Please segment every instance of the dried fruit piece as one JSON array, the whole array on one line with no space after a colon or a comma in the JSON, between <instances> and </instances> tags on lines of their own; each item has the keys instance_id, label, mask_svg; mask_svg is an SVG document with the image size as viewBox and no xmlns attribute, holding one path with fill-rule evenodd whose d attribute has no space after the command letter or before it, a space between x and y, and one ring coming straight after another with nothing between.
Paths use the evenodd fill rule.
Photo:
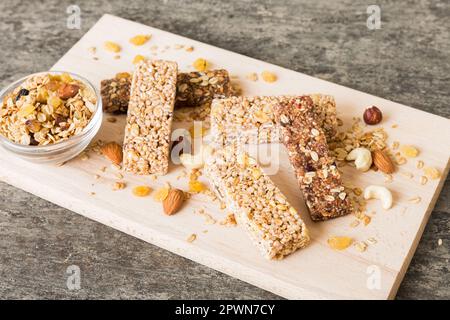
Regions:
<instances>
[{"instance_id":1,"label":"dried fruit piece","mask_svg":"<svg viewBox=\"0 0 450 320\"><path fill-rule=\"evenodd\" d=\"M132 191L133 195L137 196L138 197L144 197L149 195L151 191L151 188L147 186L136 186L138 187L134 187Z\"/></svg>"},{"instance_id":2,"label":"dried fruit piece","mask_svg":"<svg viewBox=\"0 0 450 320\"><path fill-rule=\"evenodd\" d=\"M55 96L50 96L47 100L47 104L55 109L62 105L63 103L63 102L59 97Z\"/></svg>"},{"instance_id":3,"label":"dried fruit piece","mask_svg":"<svg viewBox=\"0 0 450 320\"><path fill-rule=\"evenodd\" d=\"M115 79L126 79L131 77L131 74L127 72L119 72L121 73L117 73L115 77L117 78Z\"/></svg>"},{"instance_id":4,"label":"dried fruit piece","mask_svg":"<svg viewBox=\"0 0 450 320\"><path fill-rule=\"evenodd\" d=\"M372 157L374 165L381 171L387 174L391 174L395 171L395 167L392 161L388 155L382 151L380 150L374 150L376 151L372 152Z\"/></svg>"},{"instance_id":5,"label":"dried fruit piece","mask_svg":"<svg viewBox=\"0 0 450 320\"><path fill-rule=\"evenodd\" d=\"M441 174L439 170L433 167L426 167L425 169L424 167L424 172L427 177L434 180L437 179L439 179L441 176Z\"/></svg>"},{"instance_id":6,"label":"dried fruit piece","mask_svg":"<svg viewBox=\"0 0 450 320\"><path fill-rule=\"evenodd\" d=\"M272 83L276 81L277 81L277 76L273 73L269 71L264 71L261 73L262 77L262 78L265 82Z\"/></svg>"},{"instance_id":7,"label":"dried fruit piece","mask_svg":"<svg viewBox=\"0 0 450 320\"><path fill-rule=\"evenodd\" d=\"M170 191L170 187L165 186L157 190L153 197L154 200L158 202L160 202L164 201L167 197Z\"/></svg>"},{"instance_id":8,"label":"dried fruit piece","mask_svg":"<svg viewBox=\"0 0 450 320\"><path fill-rule=\"evenodd\" d=\"M400 148L400 149L403 154L408 157L413 158L418 156L419 152L419 150L413 146L409 145L405 145Z\"/></svg>"},{"instance_id":9,"label":"dried fruit piece","mask_svg":"<svg viewBox=\"0 0 450 320\"><path fill-rule=\"evenodd\" d=\"M29 94L29 90L28 90L24 88L23 88L21 89L20 89L16 97L15 101L17 101L23 96L27 96Z\"/></svg>"},{"instance_id":10,"label":"dried fruit piece","mask_svg":"<svg viewBox=\"0 0 450 320\"><path fill-rule=\"evenodd\" d=\"M189 188L190 192L196 193L200 193L208 189L206 187L202 182L196 180L192 180L190 181L189 182Z\"/></svg>"},{"instance_id":11,"label":"dried fruit piece","mask_svg":"<svg viewBox=\"0 0 450 320\"><path fill-rule=\"evenodd\" d=\"M185 200L185 196L183 191L178 189L171 189L169 192L167 197L163 201L163 206L164 212L168 215L172 215L179 211Z\"/></svg>"},{"instance_id":12,"label":"dried fruit piece","mask_svg":"<svg viewBox=\"0 0 450 320\"><path fill-rule=\"evenodd\" d=\"M353 243L353 239L349 237L341 236L342 237L336 236L329 238L328 241L327 241L330 247L335 250L343 250L347 248Z\"/></svg>"},{"instance_id":13,"label":"dried fruit piece","mask_svg":"<svg viewBox=\"0 0 450 320\"><path fill-rule=\"evenodd\" d=\"M110 142L110 143L105 144L101 149L102 154L114 164L119 165L122 163L123 157L123 153L122 148L118 143L114 142Z\"/></svg>"},{"instance_id":14,"label":"dried fruit piece","mask_svg":"<svg viewBox=\"0 0 450 320\"><path fill-rule=\"evenodd\" d=\"M110 41L106 41L104 44L104 48L108 51L112 52L117 53L121 51L121 47L117 43Z\"/></svg>"},{"instance_id":15,"label":"dried fruit piece","mask_svg":"<svg viewBox=\"0 0 450 320\"><path fill-rule=\"evenodd\" d=\"M131 43L137 46L140 46L144 44L150 40L151 36L152 35L136 35L129 40L130 42Z\"/></svg>"},{"instance_id":16,"label":"dried fruit piece","mask_svg":"<svg viewBox=\"0 0 450 320\"><path fill-rule=\"evenodd\" d=\"M29 131L33 133L39 132L41 128L41 123L39 121L35 120L27 120L25 123L26 126Z\"/></svg>"},{"instance_id":17,"label":"dried fruit piece","mask_svg":"<svg viewBox=\"0 0 450 320\"><path fill-rule=\"evenodd\" d=\"M209 64L208 63L205 59L201 58L199 58L194 61L193 66L197 71L202 72L207 70Z\"/></svg>"},{"instance_id":18,"label":"dried fruit piece","mask_svg":"<svg viewBox=\"0 0 450 320\"><path fill-rule=\"evenodd\" d=\"M63 83L58 89L58 95L60 99L66 100L73 97L78 93L80 88L79 86L75 84L71 84Z\"/></svg>"},{"instance_id":19,"label":"dried fruit piece","mask_svg":"<svg viewBox=\"0 0 450 320\"><path fill-rule=\"evenodd\" d=\"M30 104L24 104L19 110L17 113L17 115L20 119L21 118L25 117L32 113L35 109L35 106L34 106Z\"/></svg>"},{"instance_id":20,"label":"dried fruit piece","mask_svg":"<svg viewBox=\"0 0 450 320\"><path fill-rule=\"evenodd\" d=\"M142 61L146 60L146 58L144 56L140 55L136 55L133 60L132 62L133 64L137 64Z\"/></svg>"},{"instance_id":21,"label":"dried fruit piece","mask_svg":"<svg viewBox=\"0 0 450 320\"><path fill-rule=\"evenodd\" d=\"M369 125L375 125L381 122L382 120L382 113L380 109L375 106L373 106L366 109L363 115L364 122Z\"/></svg>"},{"instance_id":22,"label":"dried fruit piece","mask_svg":"<svg viewBox=\"0 0 450 320\"><path fill-rule=\"evenodd\" d=\"M64 83L69 83L73 81L73 78L69 75L71 74L66 73L62 73L60 76L61 81L66 82Z\"/></svg>"}]
</instances>

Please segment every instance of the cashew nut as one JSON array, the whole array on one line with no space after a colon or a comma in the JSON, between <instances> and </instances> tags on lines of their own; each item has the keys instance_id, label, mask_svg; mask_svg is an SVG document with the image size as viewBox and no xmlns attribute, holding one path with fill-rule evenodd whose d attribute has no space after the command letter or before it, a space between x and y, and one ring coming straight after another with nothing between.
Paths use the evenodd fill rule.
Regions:
<instances>
[{"instance_id":1,"label":"cashew nut","mask_svg":"<svg viewBox=\"0 0 450 320\"><path fill-rule=\"evenodd\" d=\"M392 207L393 199L391 192L387 188L383 186L372 185L367 187L366 187L364 191L364 199L368 200L371 199L377 199L381 200L382 204L382 208L386 210L391 208Z\"/></svg>"},{"instance_id":2,"label":"cashew nut","mask_svg":"<svg viewBox=\"0 0 450 320\"><path fill-rule=\"evenodd\" d=\"M199 169L203 167L206 159L210 156L211 156L213 152L213 148L211 146L207 145L202 145L200 148L199 152L193 155L191 154L184 153L180 155L180 161L183 166L187 169L190 170L195 169Z\"/></svg>"},{"instance_id":3,"label":"cashew nut","mask_svg":"<svg viewBox=\"0 0 450 320\"><path fill-rule=\"evenodd\" d=\"M370 150L369 150L365 148L355 148L347 155L346 160L353 160L355 161L355 165L358 171L359 170L364 172L368 170L369 170L372 164L372 158Z\"/></svg>"}]
</instances>

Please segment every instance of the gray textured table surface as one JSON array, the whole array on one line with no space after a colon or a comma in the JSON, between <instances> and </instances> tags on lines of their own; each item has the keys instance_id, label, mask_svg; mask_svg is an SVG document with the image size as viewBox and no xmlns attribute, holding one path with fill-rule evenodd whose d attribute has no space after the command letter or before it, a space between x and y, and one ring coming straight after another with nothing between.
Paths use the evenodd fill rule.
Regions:
<instances>
[{"instance_id":1,"label":"gray textured table surface","mask_svg":"<svg viewBox=\"0 0 450 320\"><path fill-rule=\"evenodd\" d=\"M408 105L448 118L450 114L450 2L446 0L395 1L298 1L294 0L278 1L263 0L203 1L168 0L164 1L59 1L55 0L33 1L0 1L0 86L24 75L49 68L106 12L182 35ZM279 298L274 295L97 223L0 182L0 298L138 298L161 299L173 298L252 299ZM450 298L449 253L449 207L450 185L447 180L398 294L398 299L427 298ZM80 5L82 13L81 31L66 29L66 7L72 4ZM368 30L366 8L374 2L380 4L382 25L381 30ZM81 269L81 290L69 291L66 285L66 267L77 264ZM440 247L437 239L443 239Z\"/></svg>"}]
</instances>

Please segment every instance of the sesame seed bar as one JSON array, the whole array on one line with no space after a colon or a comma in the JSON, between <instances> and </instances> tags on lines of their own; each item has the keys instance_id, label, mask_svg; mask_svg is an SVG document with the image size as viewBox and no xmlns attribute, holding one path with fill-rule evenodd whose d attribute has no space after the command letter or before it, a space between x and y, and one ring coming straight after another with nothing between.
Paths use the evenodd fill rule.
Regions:
<instances>
[{"instance_id":1,"label":"sesame seed bar","mask_svg":"<svg viewBox=\"0 0 450 320\"><path fill-rule=\"evenodd\" d=\"M101 93L103 105L103 110L108 113L119 114L125 114L127 113L130 95L131 80L131 76L127 73L118 73L114 78L110 79L106 79L101 81Z\"/></svg>"},{"instance_id":2,"label":"sesame seed bar","mask_svg":"<svg viewBox=\"0 0 450 320\"><path fill-rule=\"evenodd\" d=\"M232 146L218 151L206 161L205 172L208 177L213 188L220 199L226 203L228 209L233 212L239 224L245 227L252 240L266 258L271 259L280 259L307 245L310 239L305 225L298 213L288 202L286 198L270 179L262 170L255 160L242 151L238 152Z\"/></svg>"},{"instance_id":3,"label":"sesame seed bar","mask_svg":"<svg viewBox=\"0 0 450 320\"><path fill-rule=\"evenodd\" d=\"M280 134L278 125L276 123L274 113L274 107L284 101L290 100L294 96L269 96L237 97L233 96L228 98L220 99L214 99L211 108L211 132L217 144L221 146L237 141L243 144L255 144L276 142L280 142ZM337 127L336 107L334 99L332 96L317 94L309 95L314 103L314 110L317 115L317 119L323 127L327 137L330 141L336 135Z\"/></svg>"},{"instance_id":4,"label":"sesame seed bar","mask_svg":"<svg viewBox=\"0 0 450 320\"><path fill-rule=\"evenodd\" d=\"M211 103L214 98L230 96L231 90L230 78L227 70L220 69L218 70L214 70L203 72L180 73L178 76L177 85L176 108L191 107L195 107Z\"/></svg>"},{"instance_id":5,"label":"sesame seed bar","mask_svg":"<svg viewBox=\"0 0 450 320\"><path fill-rule=\"evenodd\" d=\"M175 62L159 60L148 60L138 64L133 75L123 148L124 158L124 169L135 174L146 175L155 173L164 174L168 172L169 158L170 138L176 90L177 66Z\"/></svg>"},{"instance_id":6,"label":"sesame seed bar","mask_svg":"<svg viewBox=\"0 0 450 320\"><path fill-rule=\"evenodd\" d=\"M201 72L179 73L177 79L177 89L175 107L177 109L187 107L196 107L211 103L214 98L231 96L231 87L229 75L226 70L212 70L207 72ZM128 107L130 95L131 80L131 76L126 76L127 73L120 73L111 79L106 79L101 81L101 92L103 103L103 108L105 112L116 114L126 114Z\"/></svg>"},{"instance_id":7,"label":"sesame seed bar","mask_svg":"<svg viewBox=\"0 0 450 320\"><path fill-rule=\"evenodd\" d=\"M302 96L283 101L274 108L276 120L280 125L282 140L287 149L291 163L296 175L310 213L312 220L319 221L346 215L351 212L351 205L341 180L341 176L336 166L335 160L328 148L326 136L324 130L319 122L317 114L314 110L314 101L308 96Z\"/></svg>"}]
</instances>

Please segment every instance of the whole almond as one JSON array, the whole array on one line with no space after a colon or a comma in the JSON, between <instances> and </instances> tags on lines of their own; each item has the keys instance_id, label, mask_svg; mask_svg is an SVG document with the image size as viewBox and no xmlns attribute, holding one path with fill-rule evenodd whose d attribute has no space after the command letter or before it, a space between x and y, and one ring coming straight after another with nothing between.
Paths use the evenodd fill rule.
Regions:
<instances>
[{"instance_id":1,"label":"whole almond","mask_svg":"<svg viewBox=\"0 0 450 320\"><path fill-rule=\"evenodd\" d=\"M391 174L395 171L395 167L392 161L388 155L382 151L381 150L377 150L372 152L372 157L374 165L381 171L387 174Z\"/></svg>"},{"instance_id":2,"label":"whole almond","mask_svg":"<svg viewBox=\"0 0 450 320\"><path fill-rule=\"evenodd\" d=\"M62 99L66 100L75 96L78 92L80 88L78 85L74 84L69 84L65 83L61 85L58 90L58 96Z\"/></svg>"},{"instance_id":3,"label":"whole almond","mask_svg":"<svg viewBox=\"0 0 450 320\"><path fill-rule=\"evenodd\" d=\"M123 154L122 147L118 144L115 142L111 142L106 144L101 148L103 155L113 163L117 165L121 165L123 158Z\"/></svg>"},{"instance_id":4,"label":"whole almond","mask_svg":"<svg viewBox=\"0 0 450 320\"><path fill-rule=\"evenodd\" d=\"M185 200L185 195L183 191L178 189L171 189L169 192L168 196L163 200L163 206L164 212L168 215L172 215L176 213L180 209L183 204Z\"/></svg>"}]
</instances>

